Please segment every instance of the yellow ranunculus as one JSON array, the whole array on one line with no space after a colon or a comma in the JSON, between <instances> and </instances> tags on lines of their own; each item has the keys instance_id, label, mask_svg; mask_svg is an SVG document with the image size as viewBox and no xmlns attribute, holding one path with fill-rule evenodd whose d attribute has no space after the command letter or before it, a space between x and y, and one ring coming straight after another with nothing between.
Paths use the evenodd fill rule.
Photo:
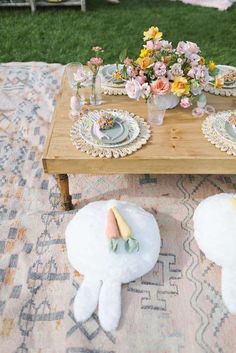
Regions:
<instances>
[{"instance_id":1,"label":"yellow ranunculus","mask_svg":"<svg viewBox=\"0 0 236 353\"><path fill-rule=\"evenodd\" d=\"M149 50L145 48L143 49L141 49L140 56L140 58L143 58L148 56L149 54Z\"/></svg>"},{"instance_id":2,"label":"yellow ranunculus","mask_svg":"<svg viewBox=\"0 0 236 353\"><path fill-rule=\"evenodd\" d=\"M151 40L160 40L162 37L162 32L160 32L158 27L155 27L153 26L149 28L148 31L147 31L143 33L144 37L143 39L144 41Z\"/></svg>"},{"instance_id":3,"label":"yellow ranunculus","mask_svg":"<svg viewBox=\"0 0 236 353\"><path fill-rule=\"evenodd\" d=\"M224 77L220 76L216 76L218 77L215 77L214 87L217 88L222 88L224 85Z\"/></svg>"},{"instance_id":4,"label":"yellow ranunculus","mask_svg":"<svg viewBox=\"0 0 236 353\"><path fill-rule=\"evenodd\" d=\"M209 71L211 72L215 70L216 66L214 61L210 60L208 64Z\"/></svg>"},{"instance_id":5,"label":"yellow ranunculus","mask_svg":"<svg viewBox=\"0 0 236 353\"><path fill-rule=\"evenodd\" d=\"M149 57L145 57L143 58L139 57L136 61L136 62L142 70L144 70L149 67L149 66L153 64L153 59Z\"/></svg>"},{"instance_id":6,"label":"yellow ranunculus","mask_svg":"<svg viewBox=\"0 0 236 353\"><path fill-rule=\"evenodd\" d=\"M182 77L175 77L174 81L171 86L171 92L172 92L178 96L185 96L189 94L190 88L190 87L186 78Z\"/></svg>"}]
</instances>

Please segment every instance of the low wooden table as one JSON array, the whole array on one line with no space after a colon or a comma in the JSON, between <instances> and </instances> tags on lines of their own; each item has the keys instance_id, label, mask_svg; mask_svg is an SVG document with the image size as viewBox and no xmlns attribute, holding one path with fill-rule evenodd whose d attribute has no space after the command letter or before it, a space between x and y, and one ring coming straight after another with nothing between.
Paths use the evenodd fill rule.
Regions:
<instances>
[{"instance_id":1,"label":"low wooden table","mask_svg":"<svg viewBox=\"0 0 236 353\"><path fill-rule=\"evenodd\" d=\"M73 123L69 118L69 106L71 94L65 75L63 76L62 83L61 92L58 96L51 126L48 136L44 151L43 160L43 165L45 173L56 174L61 194L61 198L64 209L69 210L73 208L69 191L68 174L79 174L83 173L88 174L116 174L120 173L129 174L236 174L236 158L221 151L209 143L202 133L201 130L202 119L192 117L190 109L185 110L181 108L177 108L167 111L165 117L163 125L152 128L152 135L148 143L138 151L128 157L115 159L98 158L94 158L76 149L72 144L70 138L70 129ZM116 108L126 110L134 113L142 117L147 118L147 107L143 100L137 101L129 99L127 96L104 96L104 103L98 109ZM208 95L208 103L214 106L217 111L223 110L236 109L236 97L224 97Z\"/></svg>"}]
</instances>

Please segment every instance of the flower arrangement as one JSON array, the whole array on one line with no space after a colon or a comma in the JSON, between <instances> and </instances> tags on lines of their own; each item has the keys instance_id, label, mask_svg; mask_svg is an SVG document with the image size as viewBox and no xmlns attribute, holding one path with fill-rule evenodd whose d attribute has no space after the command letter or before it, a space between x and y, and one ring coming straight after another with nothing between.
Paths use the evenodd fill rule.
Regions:
<instances>
[{"instance_id":1,"label":"flower arrangement","mask_svg":"<svg viewBox=\"0 0 236 353\"><path fill-rule=\"evenodd\" d=\"M200 54L200 49L195 43L187 41L188 42L180 41L175 49L170 42L162 39L163 35L159 28L153 26L144 32L144 44L137 59L131 59L128 57L123 61L126 68L126 90L129 97L137 100L141 97L147 100L154 96L162 96L171 93L180 98L180 106L187 109L193 102L193 100L200 96L204 87L208 82L210 78L209 73L209 69L206 64L204 59ZM213 62L209 64L213 67Z\"/></svg>"}]
</instances>

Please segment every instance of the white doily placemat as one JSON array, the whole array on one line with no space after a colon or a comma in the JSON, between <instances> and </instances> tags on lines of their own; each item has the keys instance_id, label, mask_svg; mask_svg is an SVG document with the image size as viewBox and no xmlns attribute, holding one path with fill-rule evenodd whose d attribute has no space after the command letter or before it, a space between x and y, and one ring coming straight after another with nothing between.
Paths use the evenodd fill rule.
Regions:
<instances>
[{"instance_id":1,"label":"white doily placemat","mask_svg":"<svg viewBox=\"0 0 236 353\"><path fill-rule=\"evenodd\" d=\"M220 112L209 115L203 122L202 125L202 129L203 133L208 140L208 141L214 145L222 151L226 152L227 154L236 156L236 141L234 142L227 132L224 127L224 122L226 122L231 115L236 114L236 111L223 111L225 112Z\"/></svg>"},{"instance_id":2,"label":"white doily placemat","mask_svg":"<svg viewBox=\"0 0 236 353\"><path fill-rule=\"evenodd\" d=\"M140 149L144 145L145 145L151 136L151 132L150 127L144 120L144 119L132 113L126 112L120 110L121 113L125 113L130 115L134 119L137 121L140 130L139 134L136 139L132 141L126 145L118 147L102 147L91 144L84 140L80 133L80 121L75 122L72 127L70 131L70 135L72 143L76 148L94 157L106 158L110 158L114 157L115 158L124 157L133 153Z\"/></svg>"},{"instance_id":3,"label":"white doily placemat","mask_svg":"<svg viewBox=\"0 0 236 353\"><path fill-rule=\"evenodd\" d=\"M108 95L127 95L125 87L120 87L117 85L109 86L104 83L102 83L102 88L103 94Z\"/></svg>"},{"instance_id":4,"label":"white doily placemat","mask_svg":"<svg viewBox=\"0 0 236 353\"><path fill-rule=\"evenodd\" d=\"M213 85L209 84L205 86L204 91L217 95L226 96L236 96L236 88L215 88Z\"/></svg>"}]
</instances>

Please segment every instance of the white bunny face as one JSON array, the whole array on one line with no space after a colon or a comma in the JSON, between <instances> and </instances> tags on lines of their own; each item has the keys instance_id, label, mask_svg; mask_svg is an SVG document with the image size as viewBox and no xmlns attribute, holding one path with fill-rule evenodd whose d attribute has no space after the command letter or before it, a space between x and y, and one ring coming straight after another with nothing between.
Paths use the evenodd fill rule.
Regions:
<instances>
[{"instance_id":1,"label":"white bunny face","mask_svg":"<svg viewBox=\"0 0 236 353\"><path fill-rule=\"evenodd\" d=\"M96 309L98 301L99 303L99 317L102 327L108 331L115 329L118 325L120 317L121 307L120 299L121 283L127 283L134 280L150 271L156 263L159 255L160 247L160 235L158 226L154 218L151 214L136 206L129 203L112 200L110 201L102 201L91 203L79 211L67 226L66 233L66 241L69 261L75 269L84 275L84 279L74 301L74 312L75 318L79 321L84 321L88 319ZM125 250L123 238L119 238L118 243L118 249L116 253L112 252L109 248L109 240L105 234L106 222L108 210L115 206L120 212L132 230L133 234L139 245L139 250L135 252L129 253Z\"/></svg>"},{"instance_id":2,"label":"white bunny face","mask_svg":"<svg viewBox=\"0 0 236 353\"><path fill-rule=\"evenodd\" d=\"M122 283L127 283L134 280L149 271L155 264L159 255L160 243L159 228L154 218L151 214L136 206L129 203L119 202L111 200L112 201L105 201L95 202L88 205L79 211L69 224L66 230L66 240L69 260L74 268L84 275L91 275L101 280L109 278L114 279ZM135 237L141 246L139 252L127 253L124 248L124 242L120 238L117 253L109 252L108 240L105 235L106 216L108 209L114 206L120 209L124 217L132 229Z\"/></svg>"}]
</instances>

